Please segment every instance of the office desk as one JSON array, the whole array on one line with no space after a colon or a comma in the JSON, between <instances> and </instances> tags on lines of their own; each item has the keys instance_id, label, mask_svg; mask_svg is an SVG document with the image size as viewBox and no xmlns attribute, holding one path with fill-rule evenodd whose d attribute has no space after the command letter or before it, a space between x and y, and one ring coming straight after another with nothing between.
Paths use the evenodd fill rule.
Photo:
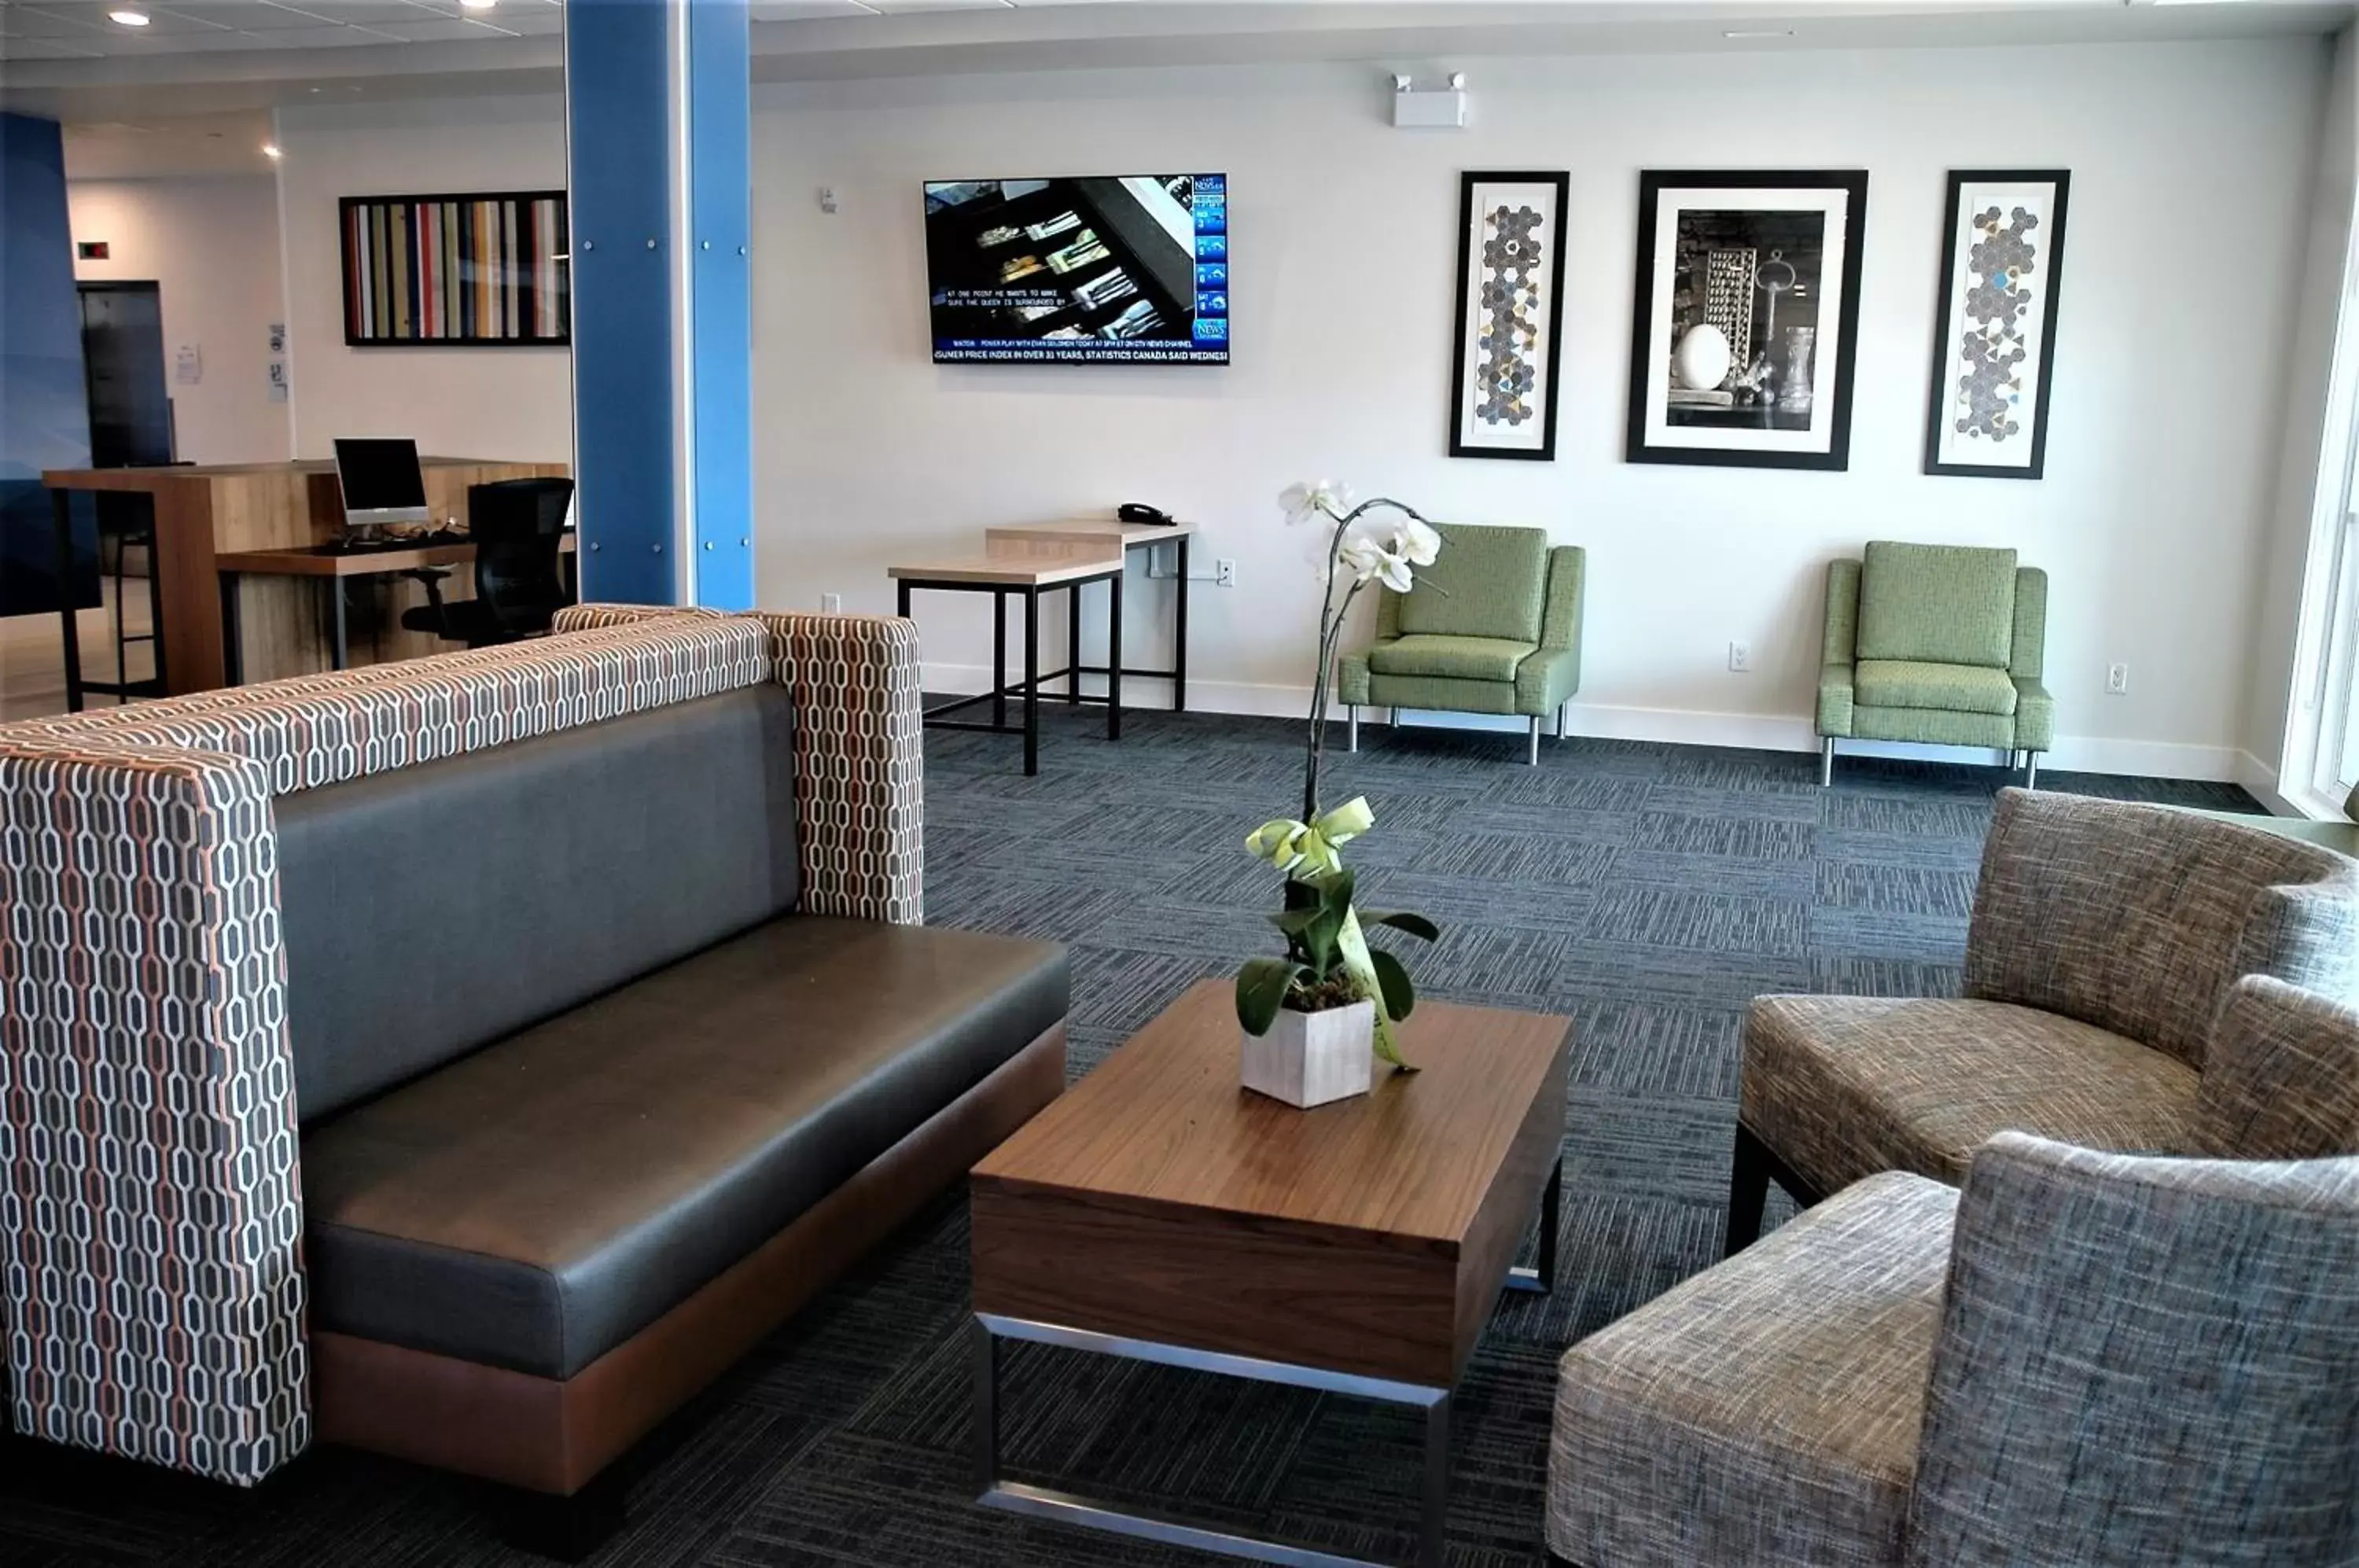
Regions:
<instances>
[{"instance_id":1,"label":"office desk","mask_svg":"<svg viewBox=\"0 0 2359 1568\"><path fill-rule=\"evenodd\" d=\"M152 561L158 608L157 655L166 695L215 689L224 683L226 661L216 560L220 554L304 547L333 539L343 526L341 499L332 461L277 463L47 471L40 477L50 492L61 564L71 561L71 494L110 491L146 494L154 506L157 539ZM326 629L312 593L289 577L247 583L239 663L256 680L325 669L322 648ZM494 480L566 474L565 464L425 456L420 462L429 507L437 522L464 519L467 487ZM83 687L73 610L61 609L68 702L74 711L82 707ZM379 657L413 657L434 650L434 638L396 629L373 652Z\"/></svg>"},{"instance_id":2,"label":"office desk","mask_svg":"<svg viewBox=\"0 0 2359 1568\"><path fill-rule=\"evenodd\" d=\"M350 654L344 587L352 579L392 575L423 570L472 565L477 551L473 542L431 542L403 549L337 550L318 546L233 552L215 556L224 648L224 686L244 684L241 580L246 576L311 579L324 583L331 627L331 670L347 669ZM571 555L576 548L576 537L569 531L560 543L560 554Z\"/></svg>"}]
</instances>

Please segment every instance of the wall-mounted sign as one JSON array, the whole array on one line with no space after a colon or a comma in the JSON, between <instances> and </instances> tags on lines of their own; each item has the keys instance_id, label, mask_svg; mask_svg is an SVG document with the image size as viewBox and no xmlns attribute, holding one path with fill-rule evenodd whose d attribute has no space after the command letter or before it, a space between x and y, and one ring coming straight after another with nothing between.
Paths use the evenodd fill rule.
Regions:
<instances>
[{"instance_id":1,"label":"wall-mounted sign","mask_svg":"<svg viewBox=\"0 0 2359 1568\"><path fill-rule=\"evenodd\" d=\"M103 241L78 242L77 256L80 260L110 260L110 243Z\"/></svg>"}]
</instances>

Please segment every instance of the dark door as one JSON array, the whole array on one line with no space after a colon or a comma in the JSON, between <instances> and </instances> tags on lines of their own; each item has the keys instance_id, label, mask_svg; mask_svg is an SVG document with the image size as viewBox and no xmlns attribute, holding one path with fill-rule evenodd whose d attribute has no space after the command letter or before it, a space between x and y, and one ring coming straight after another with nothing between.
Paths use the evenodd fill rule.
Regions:
<instances>
[{"instance_id":1,"label":"dark door","mask_svg":"<svg viewBox=\"0 0 2359 1568\"><path fill-rule=\"evenodd\" d=\"M79 284L92 463L96 467L161 465L175 461L171 413L167 387L158 286L152 282L107 282Z\"/></svg>"}]
</instances>

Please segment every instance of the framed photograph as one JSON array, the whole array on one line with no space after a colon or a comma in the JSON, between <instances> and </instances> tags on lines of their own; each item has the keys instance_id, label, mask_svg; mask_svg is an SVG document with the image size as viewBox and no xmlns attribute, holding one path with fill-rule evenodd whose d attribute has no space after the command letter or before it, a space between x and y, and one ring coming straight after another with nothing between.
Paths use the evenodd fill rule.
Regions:
<instances>
[{"instance_id":1,"label":"framed photograph","mask_svg":"<svg viewBox=\"0 0 2359 1568\"><path fill-rule=\"evenodd\" d=\"M1570 174L1560 172L1471 172L1462 175L1460 267L1458 273L1450 456L1550 461L1554 458L1556 419L1555 390L1560 357L1559 317L1564 270L1564 229Z\"/></svg>"},{"instance_id":2,"label":"framed photograph","mask_svg":"<svg viewBox=\"0 0 2359 1568\"><path fill-rule=\"evenodd\" d=\"M1865 171L1642 172L1626 451L1630 462L1840 470L1847 467L1867 177Z\"/></svg>"},{"instance_id":3,"label":"framed photograph","mask_svg":"<svg viewBox=\"0 0 2359 1568\"><path fill-rule=\"evenodd\" d=\"M568 208L565 191L350 197L340 201L345 343L353 347L544 347L571 343Z\"/></svg>"},{"instance_id":4,"label":"framed photograph","mask_svg":"<svg viewBox=\"0 0 2359 1568\"><path fill-rule=\"evenodd\" d=\"M2044 471L2048 406L2053 363L2053 328L2065 231L2069 170L1951 171L1949 176L1942 264L1924 463L1926 474L2039 480Z\"/></svg>"}]
</instances>

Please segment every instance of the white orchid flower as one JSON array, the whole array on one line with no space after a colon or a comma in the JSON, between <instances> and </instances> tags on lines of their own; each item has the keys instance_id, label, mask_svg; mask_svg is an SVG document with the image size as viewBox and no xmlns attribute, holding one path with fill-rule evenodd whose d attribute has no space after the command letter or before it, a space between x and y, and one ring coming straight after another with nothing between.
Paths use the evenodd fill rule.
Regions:
<instances>
[{"instance_id":1,"label":"white orchid flower","mask_svg":"<svg viewBox=\"0 0 2359 1568\"><path fill-rule=\"evenodd\" d=\"M1348 485L1322 479L1315 482L1299 482L1287 487L1277 498L1290 526L1323 517L1337 517L1349 509L1351 495Z\"/></svg>"},{"instance_id":2,"label":"white orchid flower","mask_svg":"<svg viewBox=\"0 0 2359 1568\"><path fill-rule=\"evenodd\" d=\"M1338 558L1361 584L1378 580L1396 593L1408 593L1413 587L1411 563L1406 557L1387 549L1385 544L1371 537L1360 536L1347 540L1341 548Z\"/></svg>"},{"instance_id":3,"label":"white orchid flower","mask_svg":"<svg viewBox=\"0 0 2359 1568\"><path fill-rule=\"evenodd\" d=\"M1415 517L1402 517L1398 527L1395 550L1414 566L1428 566L1436 562L1442 541L1437 530Z\"/></svg>"}]
</instances>

